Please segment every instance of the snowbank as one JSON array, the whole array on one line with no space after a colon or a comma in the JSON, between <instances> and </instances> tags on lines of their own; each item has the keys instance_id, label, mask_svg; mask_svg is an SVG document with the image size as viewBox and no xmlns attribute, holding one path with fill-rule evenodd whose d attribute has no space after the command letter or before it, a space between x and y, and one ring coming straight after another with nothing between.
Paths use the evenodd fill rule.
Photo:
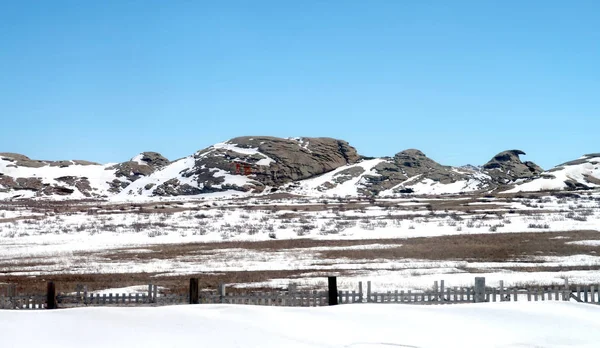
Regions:
<instances>
[{"instance_id":1,"label":"snowbank","mask_svg":"<svg viewBox=\"0 0 600 348\"><path fill-rule=\"evenodd\" d=\"M335 307L307 308L290 308L229 305L206 305L147 308L86 308L50 311L0 311L0 344L3 348L22 347L58 347L62 348L101 347L180 347L189 346L226 348L239 347L281 348L304 347L343 347L364 348L383 347L456 348L483 347L597 347L600 340L600 306L570 303L537 302L533 303L502 303L442 306L380 305L343 305Z\"/></svg>"}]
</instances>

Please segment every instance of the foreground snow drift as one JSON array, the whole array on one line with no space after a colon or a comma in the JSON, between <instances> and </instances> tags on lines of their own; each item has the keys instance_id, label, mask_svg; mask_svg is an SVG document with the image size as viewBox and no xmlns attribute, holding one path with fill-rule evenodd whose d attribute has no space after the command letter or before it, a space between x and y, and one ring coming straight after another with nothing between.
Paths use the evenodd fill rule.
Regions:
<instances>
[{"instance_id":1,"label":"foreground snow drift","mask_svg":"<svg viewBox=\"0 0 600 348\"><path fill-rule=\"evenodd\" d=\"M0 344L3 348L22 347L145 347L182 347L188 345L225 348L232 347L352 347L357 348L380 347L461 347L597 347L600 340L600 306L568 303L505 303L441 306L381 305L343 305L335 307L309 308L294 308L216 305L178 306L154 308L90 308L50 311L0 311Z\"/></svg>"}]
</instances>

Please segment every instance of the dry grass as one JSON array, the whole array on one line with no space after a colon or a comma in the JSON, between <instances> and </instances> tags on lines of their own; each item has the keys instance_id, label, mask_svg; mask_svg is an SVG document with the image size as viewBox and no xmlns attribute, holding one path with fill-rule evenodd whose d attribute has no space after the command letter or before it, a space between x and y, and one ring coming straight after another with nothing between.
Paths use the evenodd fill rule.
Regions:
<instances>
[{"instance_id":1,"label":"dry grass","mask_svg":"<svg viewBox=\"0 0 600 348\"><path fill-rule=\"evenodd\" d=\"M462 260L488 262L501 262L518 260L533 256L567 256L581 254L593 254L600 251L600 247L570 244L565 243L569 241L586 240L600 240L600 233L596 231L573 231L575 232L551 233L543 232L515 233L473 234L396 240L393 242L404 244L400 247L375 250L332 250L321 253L324 258L336 259L340 258L359 259L386 259L390 260L405 259L454 260ZM558 236L570 238L568 239L551 239Z\"/></svg>"},{"instance_id":2,"label":"dry grass","mask_svg":"<svg viewBox=\"0 0 600 348\"><path fill-rule=\"evenodd\" d=\"M33 277L29 276L0 276L0 283L12 283L17 284L17 292L21 294L42 294L46 292L47 281L54 281L58 292L73 292L78 284L86 285L89 291L140 285L151 283L165 288L165 293L176 293L180 294L188 292L189 279L193 277L199 278L200 288L216 290L219 284L245 284L268 281L272 279L288 279L293 280L301 277L305 272L319 272L319 270L277 270L273 271L248 271L213 273L203 273L175 276L165 276L153 273L100 274L69 274ZM257 290L261 287L239 289L230 288L229 292L239 292L248 289ZM330 270L331 274L344 274L347 270Z\"/></svg>"}]
</instances>

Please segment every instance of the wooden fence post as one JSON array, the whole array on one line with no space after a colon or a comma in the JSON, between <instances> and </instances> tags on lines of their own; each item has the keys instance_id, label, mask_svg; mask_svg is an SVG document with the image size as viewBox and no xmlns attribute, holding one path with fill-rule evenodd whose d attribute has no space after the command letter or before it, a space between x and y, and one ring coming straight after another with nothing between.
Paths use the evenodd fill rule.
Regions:
<instances>
[{"instance_id":1,"label":"wooden fence post","mask_svg":"<svg viewBox=\"0 0 600 348\"><path fill-rule=\"evenodd\" d=\"M338 295L337 282L337 278L334 276L330 276L332 277L328 277L328 284L329 304L330 306L334 305L338 305Z\"/></svg>"},{"instance_id":2,"label":"wooden fence post","mask_svg":"<svg viewBox=\"0 0 600 348\"><path fill-rule=\"evenodd\" d=\"M474 302L478 303L482 302L486 302L485 285L485 277L476 277L475 280L475 291Z\"/></svg>"},{"instance_id":3,"label":"wooden fence post","mask_svg":"<svg viewBox=\"0 0 600 348\"><path fill-rule=\"evenodd\" d=\"M363 284L361 280L359 283L359 302L362 303L363 301Z\"/></svg>"},{"instance_id":4,"label":"wooden fence post","mask_svg":"<svg viewBox=\"0 0 600 348\"><path fill-rule=\"evenodd\" d=\"M8 284L7 295L9 297L15 297L16 295L16 284Z\"/></svg>"},{"instance_id":5,"label":"wooden fence post","mask_svg":"<svg viewBox=\"0 0 600 348\"><path fill-rule=\"evenodd\" d=\"M199 279L197 278L190 278L189 295L189 303L192 304L198 304L199 302Z\"/></svg>"},{"instance_id":6,"label":"wooden fence post","mask_svg":"<svg viewBox=\"0 0 600 348\"><path fill-rule=\"evenodd\" d=\"M223 303L227 302L226 301L226 297L225 299L226 293L226 286L224 283L220 283L222 284L219 284L218 290L220 298L220 302Z\"/></svg>"},{"instance_id":7,"label":"wooden fence post","mask_svg":"<svg viewBox=\"0 0 600 348\"><path fill-rule=\"evenodd\" d=\"M47 309L55 309L57 308L56 299L56 291L54 282L51 281L47 283Z\"/></svg>"}]
</instances>

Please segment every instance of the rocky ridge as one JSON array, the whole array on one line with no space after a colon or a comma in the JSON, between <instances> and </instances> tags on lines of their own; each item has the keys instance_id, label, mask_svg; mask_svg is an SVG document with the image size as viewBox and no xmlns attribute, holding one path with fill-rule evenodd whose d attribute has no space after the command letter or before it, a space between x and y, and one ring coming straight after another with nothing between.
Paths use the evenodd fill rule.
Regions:
<instances>
[{"instance_id":1,"label":"rocky ridge","mask_svg":"<svg viewBox=\"0 0 600 348\"><path fill-rule=\"evenodd\" d=\"M366 158L359 155L356 150L345 141L331 138L280 138L265 136L247 136L232 139L198 151L191 155L172 162L157 152L144 152L125 162L102 165L85 161L50 161L34 160L21 154L0 153L0 199L42 197L89 198L107 198L126 199L141 196L151 197L172 196L254 194L281 191L297 194L332 196L393 196L407 194L457 194L469 192L487 192L525 189L534 191L549 186L536 184L542 181L546 185L551 180L560 189L588 189L600 186L600 175L593 171L598 167L598 154L587 155L575 161L569 162L545 172L533 162L522 162L520 156L526 154L519 150L502 151L482 166L450 167L436 162L417 149L409 149L399 152L392 157Z\"/></svg>"}]
</instances>

